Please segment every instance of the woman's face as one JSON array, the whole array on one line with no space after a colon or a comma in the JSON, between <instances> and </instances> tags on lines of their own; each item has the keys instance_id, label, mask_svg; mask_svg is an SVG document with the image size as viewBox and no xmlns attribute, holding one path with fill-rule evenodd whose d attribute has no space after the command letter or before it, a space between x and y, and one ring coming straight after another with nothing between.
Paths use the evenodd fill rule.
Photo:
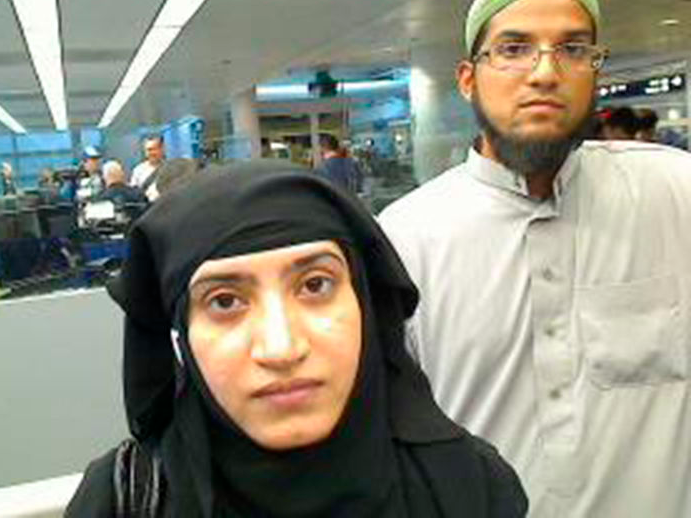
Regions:
<instances>
[{"instance_id":1,"label":"woman's face","mask_svg":"<svg viewBox=\"0 0 691 518\"><path fill-rule=\"evenodd\" d=\"M309 445L324 439L330 434L341 417L350 395L358 368L361 346L361 311L352 284L347 261L338 245L330 241L318 241L262 252L208 261L198 268L190 282L189 340L193 354L214 397L230 418L254 441L265 448L280 450Z\"/></svg>"}]
</instances>

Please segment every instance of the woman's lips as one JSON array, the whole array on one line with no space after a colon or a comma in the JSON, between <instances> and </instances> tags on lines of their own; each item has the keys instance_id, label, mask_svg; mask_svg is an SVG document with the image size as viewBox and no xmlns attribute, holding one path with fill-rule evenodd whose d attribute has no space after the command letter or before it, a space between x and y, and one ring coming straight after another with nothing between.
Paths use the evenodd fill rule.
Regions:
<instances>
[{"instance_id":1,"label":"woman's lips","mask_svg":"<svg viewBox=\"0 0 691 518\"><path fill-rule=\"evenodd\" d=\"M252 393L252 397L256 399L260 399L278 407L289 408L300 406L311 400L323 384L319 380L305 379L298 379L285 382L277 382L271 383Z\"/></svg>"}]
</instances>

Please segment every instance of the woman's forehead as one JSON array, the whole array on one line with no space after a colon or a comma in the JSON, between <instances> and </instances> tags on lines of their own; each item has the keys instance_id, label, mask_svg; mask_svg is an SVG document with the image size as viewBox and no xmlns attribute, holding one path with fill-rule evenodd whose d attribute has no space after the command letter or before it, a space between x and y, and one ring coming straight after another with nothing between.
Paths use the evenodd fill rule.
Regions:
<instances>
[{"instance_id":1,"label":"woman's forehead","mask_svg":"<svg viewBox=\"0 0 691 518\"><path fill-rule=\"evenodd\" d=\"M331 260L341 262L343 266L347 266L347 260L341 248L335 241L329 240L316 241L291 245L234 256L207 260L200 265L190 279L190 286L205 280L229 275L237 272L259 268L283 268L310 262Z\"/></svg>"}]
</instances>

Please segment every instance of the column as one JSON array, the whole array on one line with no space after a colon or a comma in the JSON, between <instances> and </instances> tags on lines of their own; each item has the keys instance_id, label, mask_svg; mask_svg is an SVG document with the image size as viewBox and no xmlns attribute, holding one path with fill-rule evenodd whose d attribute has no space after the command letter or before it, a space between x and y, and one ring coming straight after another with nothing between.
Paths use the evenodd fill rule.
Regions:
<instances>
[{"instance_id":1,"label":"column","mask_svg":"<svg viewBox=\"0 0 691 518\"><path fill-rule=\"evenodd\" d=\"M459 94L456 87L455 70L463 52L459 42L455 39L451 41L413 47L411 51L411 72L410 87L412 131L414 163L414 172L418 182L423 183L464 159L476 133L476 128L471 106Z\"/></svg>"},{"instance_id":2,"label":"column","mask_svg":"<svg viewBox=\"0 0 691 518\"><path fill-rule=\"evenodd\" d=\"M232 132L233 136L248 139L250 147L250 155L252 159L261 158L261 139L259 121L256 109L256 102L255 87L250 88L250 89L232 96L231 101L232 124L233 126Z\"/></svg>"},{"instance_id":3,"label":"column","mask_svg":"<svg viewBox=\"0 0 691 518\"><path fill-rule=\"evenodd\" d=\"M310 119L311 146L313 157L313 167L317 167L320 166L322 161L321 150L319 139L319 112L310 112L309 116Z\"/></svg>"}]
</instances>

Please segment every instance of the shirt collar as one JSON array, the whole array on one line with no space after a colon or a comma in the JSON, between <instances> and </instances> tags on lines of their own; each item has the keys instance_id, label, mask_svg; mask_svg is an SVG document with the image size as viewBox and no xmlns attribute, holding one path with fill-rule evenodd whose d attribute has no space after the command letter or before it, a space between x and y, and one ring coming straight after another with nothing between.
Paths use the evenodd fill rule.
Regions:
<instances>
[{"instance_id":1,"label":"shirt collar","mask_svg":"<svg viewBox=\"0 0 691 518\"><path fill-rule=\"evenodd\" d=\"M469 152L467 161L469 174L477 180L483 183L524 197L529 198L528 184L523 175L513 172L494 160L484 157L472 147ZM558 206L571 180L577 172L580 166L580 151L575 149L568 157L555 177L553 184L554 200Z\"/></svg>"}]
</instances>

